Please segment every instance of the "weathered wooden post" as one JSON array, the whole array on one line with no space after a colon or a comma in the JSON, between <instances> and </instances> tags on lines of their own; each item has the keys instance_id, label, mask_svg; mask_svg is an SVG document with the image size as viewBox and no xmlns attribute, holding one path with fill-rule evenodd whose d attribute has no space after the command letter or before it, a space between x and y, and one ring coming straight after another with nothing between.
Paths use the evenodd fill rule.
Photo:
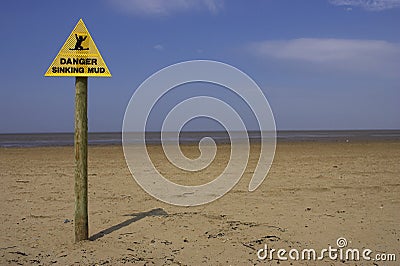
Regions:
<instances>
[{"instance_id":1,"label":"weathered wooden post","mask_svg":"<svg viewBox=\"0 0 400 266\"><path fill-rule=\"evenodd\" d=\"M75 131L74 138L75 160L75 183L74 187L75 193L75 242L88 239L89 235L88 220L88 165L87 161L88 149L88 133L87 112L88 76L101 77L111 77L110 72L100 54L83 21L80 19L44 76L71 76L76 77L75 86Z\"/></svg>"},{"instance_id":2,"label":"weathered wooden post","mask_svg":"<svg viewBox=\"0 0 400 266\"><path fill-rule=\"evenodd\" d=\"M88 150L87 146L88 142L87 108L87 85L88 77L76 77L75 88L76 92L75 97L75 133L74 137L75 157L75 184L74 188L75 192L75 242L88 239L88 177L87 160Z\"/></svg>"}]
</instances>

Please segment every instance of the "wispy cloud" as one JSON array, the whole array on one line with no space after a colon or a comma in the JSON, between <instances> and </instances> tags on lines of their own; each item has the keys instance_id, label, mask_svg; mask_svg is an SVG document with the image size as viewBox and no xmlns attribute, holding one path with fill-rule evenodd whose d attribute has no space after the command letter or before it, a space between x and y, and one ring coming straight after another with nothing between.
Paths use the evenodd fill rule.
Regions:
<instances>
[{"instance_id":1,"label":"wispy cloud","mask_svg":"<svg viewBox=\"0 0 400 266\"><path fill-rule=\"evenodd\" d=\"M164 46L160 44L157 44L153 46L154 49L158 51L163 51L164 50Z\"/></svg>"},{"instance_id":2,"label":"wispy cloud","mask_svg":"<svg viewBox=\"0 0 400 266\"><path fill-rule=\"evenodd\" d=\"M352 7L350 6L356 7L360 7L366 10L371 11L380 11L395 8L399 8L400 6L400 0L330 0L329 2L334 5Z\"/></svg>"},{"instance_id":3,"label":"wispy cloud","mask_svg":"<svg viewBox=\"0 0 400 266\"><path fill-rule=\"evenodd\" d=\"M162 15L170 15L175 13L191 11L192 10L206 10L211 13L215 14L219 12L223 7L223 0L114 0L109 3L127 12L137 15L149 16Z\"/></svg>"},{"instance_id":4,"label":"wispy cloud","mask_svg":"<svg viewBox=\"0 0 400 266\"><path fill-rule=\"evenodd\" d=\"M381 73L395 74L400 77L398 70L400 67L400 44L379 40L334 39L302 38L297 39L278 41L266 41L249 44L249 47L252 52L260 56L285 60L294 60L312 63L321 66L326 66L352 70L373 71Z\"/></svg>"}]
</instances>

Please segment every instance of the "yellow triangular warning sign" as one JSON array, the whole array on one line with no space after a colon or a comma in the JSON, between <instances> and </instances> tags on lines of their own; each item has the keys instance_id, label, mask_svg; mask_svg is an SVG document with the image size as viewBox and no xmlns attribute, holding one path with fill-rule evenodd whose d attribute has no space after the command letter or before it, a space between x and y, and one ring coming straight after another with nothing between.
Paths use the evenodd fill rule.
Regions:
<instances>
[{"instance_id":1,"label":"yellow triangular warning sign","mask_svg":"<svg viewBox=\"0 0 400 266\"><path fill-rule=\"evenodd\" d=\"M80 19L68 38L60 50L58 54L50 66L44 76L80 76L86 77L90 76L103 77L111 77L111 74L96 46L82 19Z\"/></svg>"}]
</instances>

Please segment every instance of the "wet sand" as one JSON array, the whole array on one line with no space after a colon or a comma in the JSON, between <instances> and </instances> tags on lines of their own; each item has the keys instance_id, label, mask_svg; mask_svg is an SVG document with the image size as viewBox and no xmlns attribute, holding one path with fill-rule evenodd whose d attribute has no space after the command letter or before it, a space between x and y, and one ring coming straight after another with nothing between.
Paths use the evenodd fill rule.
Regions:
<instances>
[{"instance_id":1,"label":"wet sand","mask_svg":"<svg viewBox=\"0 0 400 266\"><path fill-rule=\"evenodd\" d=\"M370 249L375 253L395 253L400 262L400 142L392 141L354 142L284 142L278 144L274 162L267 178L255 192L248 192L247 187L257 161L257 144L253 145L249 164L243 177L230 192L215 202L197 207L177 207L156 200L143 191L133 179L126 165L121 146L90 146L89 151L89 219L91 240L75 244L73 219L74 207L74 162L73 147L20 148L0 148L1 207L0 264L72 265L115 265L135 262L139 265L163 264L184 265L249 265L265 263L257 257L257 251L267 244L269 248L301 249L312 248L318 250L336 246L336 240L340 237L346 238L349 248ZM200 184L210 181L225 167L230 146L220 144L215 162L203 171L189 176L181 171L167 164L159 146L150 146L150 153L161 171L173 181L184 184ZM272 264L315 265L314 261L281 261L275 258L266 262ZM186 146L182 149L190 158L198 155L197 146ZM372 261L344 261L345 265L373 265ZM343 264L338 260L324 259L317 264ZM377 265L396 265L396 261L383 264L377 261Z\"/></svg>"}]
</instances>

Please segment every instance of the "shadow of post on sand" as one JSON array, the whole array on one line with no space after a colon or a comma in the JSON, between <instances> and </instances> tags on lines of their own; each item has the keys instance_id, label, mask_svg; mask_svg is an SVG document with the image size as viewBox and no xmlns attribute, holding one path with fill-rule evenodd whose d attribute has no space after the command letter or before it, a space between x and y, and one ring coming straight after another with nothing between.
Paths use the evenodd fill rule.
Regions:
<instances>
[{"instance_id":1,"label":"shadow of post on sand","mask_svg":"<svg viewBox=\"0 0 400 266\"><path fill-rule=\"evenodd\" d=\"M163 209L161 208L157 208L149 211L137 213L123 215L126 216L132 216L134 217L110 227L95 234L89 238L90 241L94 241L104 236L122 228L142 219L146 217L153 216L165 216L169 214Z\"/></svg>"}]
</instances>

